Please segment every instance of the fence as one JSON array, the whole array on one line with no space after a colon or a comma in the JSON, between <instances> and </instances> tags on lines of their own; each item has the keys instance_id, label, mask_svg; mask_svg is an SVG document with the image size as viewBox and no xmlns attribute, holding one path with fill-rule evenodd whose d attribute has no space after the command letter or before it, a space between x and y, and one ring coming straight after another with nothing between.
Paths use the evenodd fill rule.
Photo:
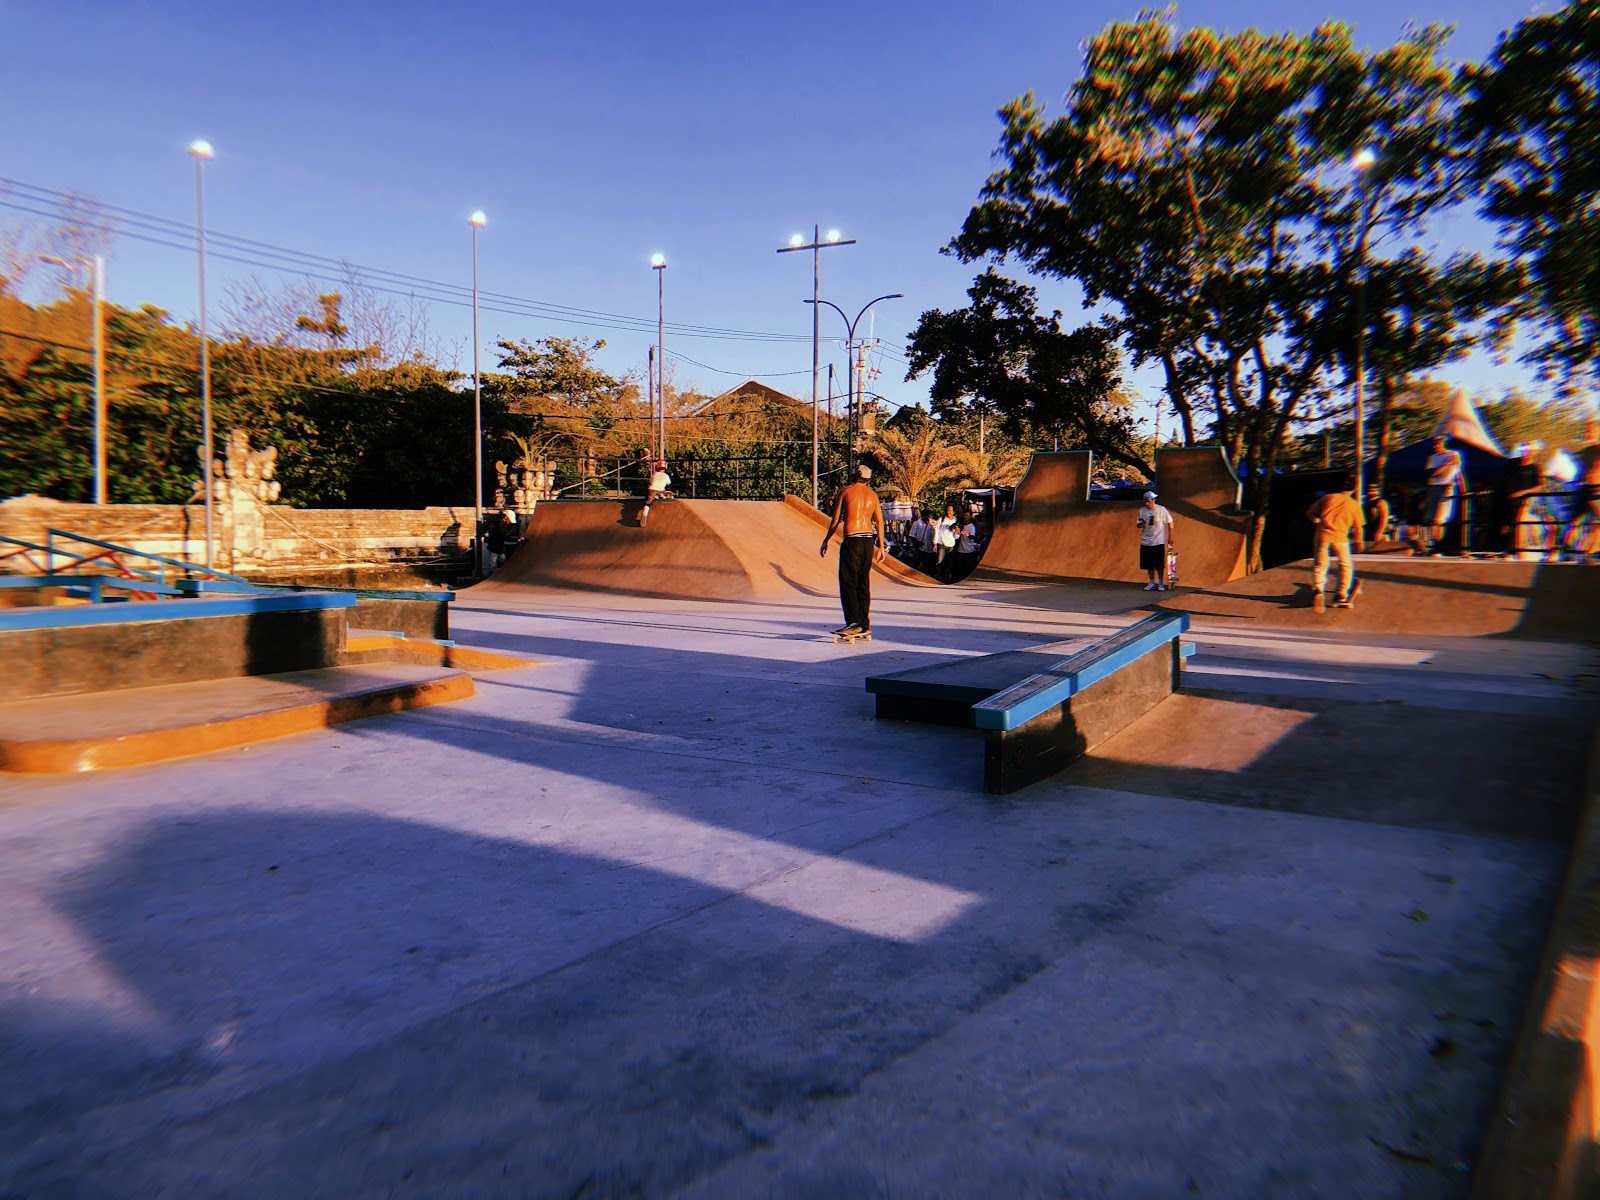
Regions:
<instances>
[{"instance_id":1,"label":"fence","mask_svg":"<svg viewBox=\"0 0 1600 1200\"><path fill-rule=\"evenodd\" d=\"M1397 532L1414 542L1445 553L1488 556L1504 554L1579 557L1600 553L1600 521L1590 507L1575 491L1545 491L1518 501L1509 501L1503 494L1488 489L1458 494L1443 525L1429 526L1432 514L1425 512L1426 490L1420 489L1391 498L1393 520Z\"/></svg>"},{"instance_id":2,"label":"fence","mask_svg":"<svg viewBox=\"0 0 1600 1200\"><path fill-rule=\"evenodd\" d=\"M697 499L781 499L785 493L809 497L811 482L811 446L807 442L772 445L742 453L705 454L695 449L665 456L675 495ZM634 456L545 455L539 469L551 472L549 493L552 498L614 498L645 495L651 470L650 459ZM843 447L825 443L819 450L819 489L825 497L840 486L845 470Z\"/></svg>"}]
</instances>

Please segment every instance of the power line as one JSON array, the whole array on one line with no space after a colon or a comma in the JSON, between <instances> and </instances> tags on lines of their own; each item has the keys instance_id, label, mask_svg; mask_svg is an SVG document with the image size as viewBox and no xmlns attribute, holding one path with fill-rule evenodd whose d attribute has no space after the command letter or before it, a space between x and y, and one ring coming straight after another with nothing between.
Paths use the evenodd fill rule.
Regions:
<instances>
[{"instance_id":1,"label":"power line","mask_svg":"<svg viewBox=\"0 0 1600 1200\"><path fill-rule=\"evenodd\" d=\"M349 280L378 292L459 305L470 304L471 289L456 284L364 265L210 230L210 255L223 260L274 271L296 271L326 279ZM653 331L657 323L647 318L586 309L502 293L480 292L481 296L501 303L479 306L504 315L525 316L594 327L641 332ZM93 215L75 214L73 219L85 227L171 249L189 251L191 227L181 222L119 206L96 203L96 207L133 227L125 229L108 220L95 220ZM0 176L0 207L55 220L63 214L29 205L66 204L75 199L70 194ZM805 336L672 322L667 325L680 337L793 343L806 341ZM20 200L3 194L8 191L20 194Z\"/></svg>"}]
</instances>

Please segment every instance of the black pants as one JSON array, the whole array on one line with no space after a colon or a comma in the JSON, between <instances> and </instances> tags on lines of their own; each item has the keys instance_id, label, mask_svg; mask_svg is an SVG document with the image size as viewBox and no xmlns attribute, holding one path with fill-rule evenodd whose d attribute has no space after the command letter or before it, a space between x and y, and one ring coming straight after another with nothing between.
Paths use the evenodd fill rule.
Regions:
<instances>
[{"instance_id":1,"label":"black pants","mask_svg":"<svg viewBox=\"0 0 1600 1200\"><path fill-rule=\"evenodd\" d=\"M839 566L840 597L846 623L856 625L865 630L870 628L870 582L871 566L875 550L875 536L848 536L843 539L840 551Z\"/></svg>"}]
</instances>

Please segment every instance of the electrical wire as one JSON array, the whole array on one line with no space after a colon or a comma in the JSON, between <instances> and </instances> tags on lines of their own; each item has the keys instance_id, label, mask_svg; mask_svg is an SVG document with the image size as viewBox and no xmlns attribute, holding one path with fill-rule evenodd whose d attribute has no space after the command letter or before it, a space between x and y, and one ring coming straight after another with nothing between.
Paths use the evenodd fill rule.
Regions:
<instances>
[{"instance_id":1,"label":"electrical wire","mask_svg":"<svg viewBox=\"0 0 1600 1200\"><path fill-rule=\"evenodd\" d=\"M221 260L269 270L303 272L315 278L350 281L378 292L462 306L471 305L470 287L313 254L208 229L208 254ZM593 327L652 333L659 323L651 318L586 309L479 289L480 309L515 316L527 316ZM119 206L96 203L96 209L115 218L130 228L123 228L113 221L79 213L72 217L81 226L167 248L188 251L193 227L173 220ZM76 199L69 194L0 176L0 207L50 219L61 219L60 207ZM807 340L805 335L746 330L668 321L665 326L681 337L794 344ZM36 206L56 203L56 210Z\"/></svg>"}]
</instances>

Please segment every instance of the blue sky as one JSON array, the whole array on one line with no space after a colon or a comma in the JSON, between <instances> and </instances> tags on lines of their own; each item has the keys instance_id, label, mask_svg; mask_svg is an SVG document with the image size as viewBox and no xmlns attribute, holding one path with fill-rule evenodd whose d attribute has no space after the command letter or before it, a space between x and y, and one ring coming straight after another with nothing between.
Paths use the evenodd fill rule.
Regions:
<instances>
[{"instance_id":1,"label":"blue sky","mask_svg":"<svg viewBox=\"0 0 1600 1200\"><path fill-rule=\"evenodd\" d=\"M859 244L823 253L822 295L852 312L880 293L906 293L874 308L876 334L899 347L922 310L959 306L975 270L937 252L959 227L990 168L1002 103L1029 89L1054 106L1078 74L1081 42L1110 20L1137 14L1138 3L1080 4L1008 0L783 6L742 3L424 3L417 0L215 0L211 2L0 0L8 109L0 120L0 175L184 222L194 215L189 140L205 136L218 151L207 171L208 224L230 234L424 278L470 284L470 211L488 214L480 248L482 288L525 298L654 319L657 295L649 255L665 253L668 321L797 336L786 342L667 337L667 349L704 365L674 364L679 383L714 392L753 374L796 395L809 396L810 256L773 253L797 230L835 227ZM1387 44L1410 22L1454 22L1453 57L1478 58L1532 6L1435 0L1346 0L1338 5L1216 0L1179 6L1182 25L1306 29L1329 17L1353 24L1360 45ZM122 238L109 265L109 295L120 303L156 302L186 320L196 312L193 254ZM485 312L483 337L605 336L604 367L642 370L653 334ZM449 355L470 366L470 311L437 303L428 314ZM1477 360L1444 373L1478 391L1525 383L1523 369ZM895 403L915 402L927 392L888 357L876 387ZM842 320L824 312L824 355L843 375ZM213 261L213 297L233 278L269 271ZM1072 288L1043 282L1046 303L1076 313ZM1155 380L1134 383L1154 398Z\"/></svg>"}]
</instances>

